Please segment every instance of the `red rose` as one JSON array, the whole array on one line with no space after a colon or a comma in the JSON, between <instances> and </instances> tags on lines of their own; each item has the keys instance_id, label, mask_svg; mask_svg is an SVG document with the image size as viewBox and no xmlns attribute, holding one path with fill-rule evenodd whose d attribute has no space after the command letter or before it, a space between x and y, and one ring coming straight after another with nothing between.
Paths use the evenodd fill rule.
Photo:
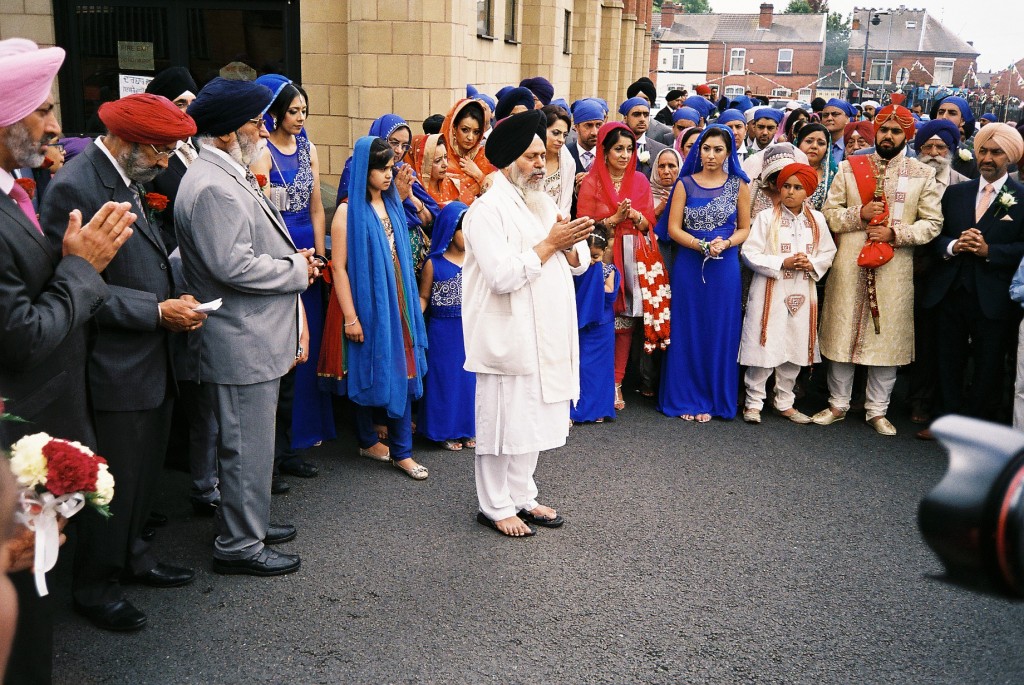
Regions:
<instances>
[{"instance_id":1,"label":"red rose","mask_svg":"<svg viewBox=\"0 0 1024 685\"><path fill-rule=\"evenodd\" d=\"M77 492L95 492L100 461L64 440L53 439L43 447L42 451L47 460L47 476L46 489L56 496Z\"/></svg>"},{"instance_id":2,"label":"red rose","mask_svg":"<svg viewBox=\"0 0 1024 685\"><path fill-rule=\"evenodd\" d=\"M146 193L145 200L148 208L157 211L163 211L167 206L169 201L167 196L157 193Z\"/></svg>"},{"instance_id":3,"label":"red rose","mask_svg":"<svg viewBox=\"0 0 1024 685\"><path fill-rule=\"evenodd\" d=\"M33 179L27 178L19 178L14 181L25 190L31 200L33 198L36 190L36 183Z\"/></svg>"},{"instance_id":4,"label":"red rose","mask_svg":"<svg viewBox=\"0 0 1024 685\"><path fill-rule=\"evenodd\" d=\"M255 177L260 188L266 187L268 183L268 179L266 175L261 174L257 174Z\"/></svg>"}]
</instances>

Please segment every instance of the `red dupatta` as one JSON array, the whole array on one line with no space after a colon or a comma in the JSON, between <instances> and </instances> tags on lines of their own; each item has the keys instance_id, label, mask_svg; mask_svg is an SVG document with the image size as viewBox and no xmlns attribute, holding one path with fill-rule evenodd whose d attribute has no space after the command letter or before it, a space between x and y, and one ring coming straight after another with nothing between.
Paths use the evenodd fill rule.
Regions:
<instances>
[{"instance_id":1,"label":"red dupatta","mask_svg":"<svg viewBox=\"0 0 1024 685\"><path fill-rule=\"evenodd\" d=\"M459 159L463 158L458 149L455 140L455 125L460 115L466 107L475 107L482 111L481 138L476 147L464 156L475 162L485 177L496 170L486 157L484 150L484 134L488 130L490 121L490 112L488 107L480 101L467 98L457 102L445 117L440 133L443 137L447 151L449 164L447 175L455 184L459 191L458 199L469 206L482 192L481 185L471 176L462 170L458 163Z\"/></svg>"}]
</instances>

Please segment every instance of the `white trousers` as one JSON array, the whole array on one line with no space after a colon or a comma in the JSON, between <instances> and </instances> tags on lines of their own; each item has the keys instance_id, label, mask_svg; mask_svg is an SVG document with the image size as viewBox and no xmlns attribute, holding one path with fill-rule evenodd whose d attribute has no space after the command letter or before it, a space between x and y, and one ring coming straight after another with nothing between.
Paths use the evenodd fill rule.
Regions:
<instances>
[{"instance_id":1,"label":"white trousers","mask_svg":"<svg viewBox=\"0 0 1024 685\"><path fill-rule=\"evenodd\" d=\"M1022 320L1019 333L1017 356L1017 369L1014 389L1015 389L1013 409L1013 427L1019 430L1024 430L1024 320Z\"/></svg>"},{"instance_id":2,"label":"white trousers","mask_svg":"<svg viewBox=\"0 0 1024 685\"><path fill-rule=\"evenodd\" d=\"M898 366L867 366L867 381L865 406L866 420L886 415L892 392L896 381ZM830 404L833 408L845 411L849 410L853 389L856 364L829 361L828 385L831 397Z\"/></svg>"},{"instance_id":3,"label":"white trousers","mask_svg":"<svg viewBox=\"0 0 1024 685\"><path fill-rule=\"evenodd\" d=\"M746 399L743 407L762 411L767 394L765 390L767 381L775 372L775 390L774 405L776 409L782 412L787 411L793 407L795 400L794 387L802 366L789 362L785 362L774 369L754 366L747 367L744 378L746 389Z\"/></svg>"},{"instance_id":4,"label":"white trousers","mask_svg":"<svg viewBox=\"0 0 1024 685\"><path fill-rule=\"evenodd\" d=\"M475 478L480 511L489 518L495 521L515 516L520 509L531 510L538 506L536 499L538 490L533 477L537 464L539 452L535 451L521 454L511 455L475 454Z\"/></svg>"}]
</instances>

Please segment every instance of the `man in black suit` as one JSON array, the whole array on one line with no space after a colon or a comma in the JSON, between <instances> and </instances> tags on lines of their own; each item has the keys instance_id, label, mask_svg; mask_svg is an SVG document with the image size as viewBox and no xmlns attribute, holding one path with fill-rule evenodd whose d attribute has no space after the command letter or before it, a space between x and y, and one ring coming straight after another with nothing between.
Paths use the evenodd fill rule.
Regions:
<instances>
[{"instance_id":1,"label":"man in black suit","mask_svg":"<svg viewBox=\"0 0 1024 685\"><path fill-rule=\"evenodd\" d=\"M163 463L175 390L169 346L169 332L195 331L206 315L192 310L200 303L190 296L176 297L167 251L159 230L149 221L142 183L152 180L166 164L178 141L195 133L194 121L164 97L141 93L101 105L99 115L109 132L71 161L54 181L42 209L42 224L52 241L63 238L62 218L72 206L88 211L109 201L131 202L138 216L134 226L138 237L117 255L103 272L111 294L96 315L98 331L88 364L88 381L99 453L105 457L118 486L109 521L83 511L82 540L88 542L76 559L73 591L76 609L99 627L112 630L134 630L145 626L146 617L125 598L121 584L123 579L158 587L174 587L192 582L192 570L157 563L141 535Z\"/></svg>"},{"instance_id":2,"label":"man in black suit","mask_svg":"<svg viewBox=\"0 0 1024 685\"><path fill-rule=\"evenodd\" d=\"M587 98L574 103L573 113L574 129L576 133L576 138L565 144L575 162L575 179L571 217L576 218L576 205L580 184L596 158L596 147L599 128L604 124L606 114L603 104L594 98Z\"/></svg>"},{"instance_id":3,"label":"man in black suit","mask_svg":"<svg viewBox=\"0 0 1024 685\"><path fill-rule=\"evenodd\" d=\"M937 307L938 381L943 412L994 418L1002 395L1008 341L1019 320L1020 310L1009 298L1009 284L1024 254L1024 187L1009 177L1007 167L1024 153L1024 141L1015 129L1005 124L990 124L977 134L975 146L981 178L948 187L942 201L944 220L943 230L933 243L935 252L940 258L931 271L924 307ZM974 371L969 397L963 397L964 373L969 351L973 353ZM918 437L931 437L926 431Z\"/></svg>"},{"instance_id":4,"label":"man in black suit","mask_svg":"<svg viewBox=\"0 0 1024 685\"><path fill-rule=\"evenodd\" d=\"M85 371L87 323L108 296L108 288L99 274L133 232L129 226L135 218L127 204L106 203L83 228L81 211L62 217L66 228L62 245L52 245L43 235L27 197L14 182L13 169L40 166L46 146L59 133L51 92L52 82L65 56L61 48L39 49L29 41L14 39L0 42L0 91L19 95L0 101L0 395L6 398L6 409L26 422L6 424L6 438L13 441L28 434L43 432L96 447L88 411ZM38 597L30 570L24 569L10 575L19 599L17 631L4 683L50 683L52 667L52 599Z\"/></svg>"}]
</instances>

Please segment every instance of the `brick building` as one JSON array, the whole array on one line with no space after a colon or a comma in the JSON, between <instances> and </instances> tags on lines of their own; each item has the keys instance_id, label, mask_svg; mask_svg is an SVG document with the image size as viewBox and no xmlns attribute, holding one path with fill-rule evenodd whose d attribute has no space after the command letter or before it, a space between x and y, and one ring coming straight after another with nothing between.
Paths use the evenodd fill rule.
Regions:
<instances>
[{"instance_id":1,"label":"brick building","mask_svg":"<svg viewBox=\"0 0 1024 685\"><path fill-rule=\"evenodd\" d=\"M170 65L186 65L201 86L229 62L241 60L260 73L278 71L300 82L309 93L311 116L307 129L319 149L323 177L336 180L356 138L365 134L374 117L394 111L416 125L430 114L445 113L470 83L486 94L530 76L543 75L553 82L557 95L569 100L596 95L615 103L623 99L626 85L648 72L652 0L388 0L382 3L359 0L150 0L4 0L0 4L0 38L27 37L42 45L62 45L69 53L59 76L60 119L67 134L98 132L97 107Z\"/></svg>"},{"instance_id":2,"label":"brick building","mask_svg":"<svg viewBox=\"0 0 1024 685\"><path fill-rule=\"evenodd\" d=\"M746 89L767 97L810 99L814 97L816 80L824 60L827 14L775 14L773 4L762 3L758 14L686 14L680 6L667 2L662 7L659 29L652 44L652 64L656 67L659 94L680 83L688 87L707 81L720 85L720 91L728 96L742 94Z\"/></svg>"}]
</instances>

